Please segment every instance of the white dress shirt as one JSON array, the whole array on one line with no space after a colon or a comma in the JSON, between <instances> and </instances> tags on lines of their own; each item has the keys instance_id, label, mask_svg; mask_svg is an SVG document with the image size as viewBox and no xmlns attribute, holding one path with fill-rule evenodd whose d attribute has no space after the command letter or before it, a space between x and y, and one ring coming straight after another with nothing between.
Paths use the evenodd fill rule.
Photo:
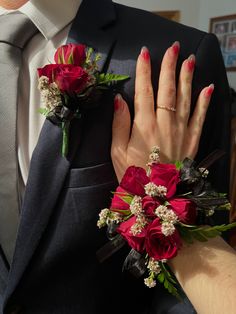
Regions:
<instances>
[{"instance_id":1,"label":"white dress shirt","mask_svg":"<svg viewBox=\"0 0 236 314\"><path fill-rule=\"evenodd\" d=\"M49 63L54 63L54 54L56 49L61 45L65 44L71 24L78 10L82 0L30 0L18 10L29 17L39 30L38 34L34 36L25 49L23 55L23 61L20 76L18 98L18 113L17 132L18 152L19 168L25 185L28 177L31 155L37 143L40 132L45 119L43 115L39 114L38 110L41 106L40 94L37 88L38 84L37 68L42 67ZM0 15L11 13L0 6Z\"/></svg>"}]
</instances>

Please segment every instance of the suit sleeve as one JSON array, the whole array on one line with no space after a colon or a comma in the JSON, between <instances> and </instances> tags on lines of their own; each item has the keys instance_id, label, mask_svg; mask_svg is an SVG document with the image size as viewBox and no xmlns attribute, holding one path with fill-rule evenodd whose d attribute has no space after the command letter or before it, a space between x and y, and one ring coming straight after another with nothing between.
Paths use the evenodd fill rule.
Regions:
<instances>
[{"instance_id":1,"label":"suit sleeve","mask_svg":"<svg viewBox=\"0 0 236 314\"><path fill-rule=\"evenodd\" d=\"M213 34L206 34L201 41L196 52L196 66L193 87L193 102L194 104L201 89L214 82L215 88L204 126L196 161L200 161L216 149L224 150L225 154L222 158L215 162L209 169L210 172L209 179L216 190L223 193L229 193L230 169L230 123L231 115L230 90L222 55L217 37ZM217 213L214 217L214 223L228 223L228 213Z\"/></svg>"}]
</instances>

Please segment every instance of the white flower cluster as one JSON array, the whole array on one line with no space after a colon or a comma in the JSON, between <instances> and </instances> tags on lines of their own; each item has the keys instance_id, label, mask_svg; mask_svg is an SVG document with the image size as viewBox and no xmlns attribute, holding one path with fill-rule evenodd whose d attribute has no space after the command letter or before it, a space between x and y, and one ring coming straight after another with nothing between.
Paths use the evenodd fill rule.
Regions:
<instances>
[{"instance_id":1,"label":"white flower cluster","mask_svg":"<svg viewBox=\"0 0 236 314\"><path fill-rule=\"evenodd\" d=\"M144 280L145 285L150 288L152 288L156 286L156 280L154 278L150 277L146 278Z\"/></svg>"},{"instance_id":2,"label":"white flower cluster","mask_svg":"<svg viewBox=\"0 0 236 314\"><path fill-rule=\"evenodd\" d=\"M154 259L155 258L150 258L148 263L147 268L152 272L156 274L160 273L161 269L159 265L159 262Z\"/></svg>"},{"instance_id":3,"label":"white flower cluster","mask_svg":"<svg viewBox=\"0 0 236 314\"><path fill-rule=\"evenodd\" d=\"M169 236L173 234L175 232L175 228L174 224L178 222L178 217L173 210L167 208L167 206L161 205L155 209L155 214L163 221L162 224L162 229L161 227L162 232L165 236Z\"/></svg>"},{"instance_id":4,"label":"white flower cluster","mask_svg":"<svg viewBox=\"0 0 236 314\"><path fill-rule=\"evenodd\" d=\"M152 182L150 182L144 186L145 192L148 196L154 197L158 196L156 197L165 197L167 193L167 188L164 186L158 185L158 186L154 183Z\"/></svg>"},{"instance_id":5,"label":"white flower cluster","mask_svg":"<svg viewBox=\"0 0 236 314\"><path fill-rule=\"evenodd\" d=\"M202 168L199 168L200 173L201 172L203 178L207 178L207 177L209 173L209 171L205 168L201 167Z\"/></svg>"},{"instance_id":6,"label":"white flower cluster","mask_svg":"<svg viewBox=\"0 0 236 314\"><path fill-rule=\"evenodd\" d=\"M42 103L44 104L47 109L52 110L56 107L61 103L61 98L60 91L56 83L54 82L49 84L49 80L48 77L44 76L41 76L38 81L38 88L40 91L42 99Z\"/></svg>"},{"instance_id":7,"label":"white flower cluster","mask_svg":"<svg viewBox=\"0 0 236 314\"><path fill-rule=\"evenodd\" d=\"M161 228L162 233L166 236L170 236L171 235L175 232L175 228L174 224L167 222L163 222Z\"/></svg>"},{"instance_id":8,"label":"white flower cluster","mask_svg":"<svg viewBox=\"0 0 236 314\"><path fill-rule=\"evenodd\" d=\"M153 197L157 196L158 192L158 190L157 185L151 182L150 182L144 186L145 192L148 195L152 197Z\"/></svg>"},{"instance_id":9,"label":"white flower cluster","mask_svg":"<svg viewBox=\"0 0 236 314\"><path fill-rule=\"evenodd\" d=\"M149 156L149 162L148 164L149 166L155 163L160 163L160 148L156 146L155 145L152 149L151 154Z\"/></svg>"},{"instance_id":10,"label":"white flower cluster","mask_svg":"<svg viewBox=\"0 0 236 314\"><path fill-rule=\"evenodd\" d=\"M163 205L159 205L155 210L155 214L161 219L167 222L174 224L178 221L178 217L173 210L169 209L165 206Z\"/></svg>"},{"instance_id":11,"label":"white flower cluster","mask_svg":"<svg viewBox=\"0 0 236 314\"><path fill-rule=\"evenodd\" d=\"M143 212L142 207L142 198L139 196L135 195L132 200L130 206L130 210L133 215L137 216L141 214Z\"/></svg>"},{"instance_id":12,"label":"white flower cluster","mask_svg":"<svg viewBox=\"0 0 236 314\"><path fill-rule=\"evenodd\" d=\"M122 215L116 212L111 211L107 208L104 209L103 208L99 214L99 220L97 221L97 225L100 229L101 228L107 225L112 222L118 223L122 221Z\"/></svg>"},{"instance_id":13,"label":"white flower cluster","mask_svg":"<svg viewBox=\"0 0 236 314\"><path fill-rule=\"evenodd\" d=\"M135 236L140 233L141 233L147 222L143 213L142 204L142 198L139 196L135 195L131 202L130 206L130 210L132 214L136 216L136 222L132 225L129 232Z\"/></svg>"},{"instance_id":14,"label":"white flower cluster","mask_svg":"<svg viewBox=\"0 0 236 314\"><path fill-rule=\"evenodd\" d=\"M137 216L136 221L131 227L130 232L135 236L140 233L141 233L144 227L146 226L147 222L144 215L140 214L142 215Z\"/></svg>"}]
</instances>

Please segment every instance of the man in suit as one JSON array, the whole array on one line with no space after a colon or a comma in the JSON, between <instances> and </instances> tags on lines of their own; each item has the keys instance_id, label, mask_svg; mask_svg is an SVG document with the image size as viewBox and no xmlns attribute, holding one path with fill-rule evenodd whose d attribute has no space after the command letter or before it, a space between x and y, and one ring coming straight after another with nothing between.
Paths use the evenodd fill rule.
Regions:
<instances>
[{"instance_id":1,"label":"man in suit","mask_svg":"<svg viewBox=\"0 0 236 314\"><path fill-rule=\"evenodd\" d=\"M113 94L106 94L97 106L87 112L83 119L72 123L70 150L67 158L61 157L61 129L48 121L44 121L37 111L40 101L37 85L36 69L51 61L56 48L67 42L83 43L96 49L102 56L99 66L100 70L129 75L131 79L125 84L122 93L130 105L131 116L133 116L133 102L136 59L142 46L147 46L151 52L153 69L159 69L164 51L177 39L181 44L181 49L177 73L183 60L193 53L196 55L196 67L193 86L192 106L194 105L200 90L211 83L215 83L215 92L208 112L197 159L201 160L216 148L226 150L226 155L211 168L211 178L218 190L222 192L228 192L229 166L229 88L219 46L215 36L186 26L169 21L148 12L116 4L110 0L28 1L14 1L17 7L12 6L13 1L0 1L2 15L13 13L5 10L20 8L21 12L32 20L36 30L24 49L18 91L17 158L19 163L18 192L23 199L23 204L19 206L20 214L15 249L6 254L7 246L2 245L1 276L2 313L41 313L79 313L83 314L104 313L195 313L194 309L187 298L181 303L159 287L151 291L145 288L142 282L121 273L121 267L127 252L125 248L101 265L96 258L96 252L107 240L105 234L97 229L96 223L100 209L109 206L110 192L115 189L117 182L110 158L111 128L113 113ZM229 218L219 215L214 223L225 222ZM154 87L158 79L159 71L153 72Z\"/></svg>"}]
</instances>

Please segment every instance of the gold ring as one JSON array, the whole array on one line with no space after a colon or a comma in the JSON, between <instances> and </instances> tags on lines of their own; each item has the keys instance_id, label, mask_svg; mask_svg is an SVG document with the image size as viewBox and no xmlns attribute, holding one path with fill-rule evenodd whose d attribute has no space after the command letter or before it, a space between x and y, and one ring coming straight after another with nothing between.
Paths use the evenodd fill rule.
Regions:
<instances>
[{"instance_id":1,"label":"gold ring","mask_svg":"<svg viewBox=\"0 0 236 314\"><path fill-rule=\"evenodd\" d=\"M172 107L158 105L157 108L162 109L168 110L169 111L176 112L176 108Z\"/></svg>"}]
</instances>

